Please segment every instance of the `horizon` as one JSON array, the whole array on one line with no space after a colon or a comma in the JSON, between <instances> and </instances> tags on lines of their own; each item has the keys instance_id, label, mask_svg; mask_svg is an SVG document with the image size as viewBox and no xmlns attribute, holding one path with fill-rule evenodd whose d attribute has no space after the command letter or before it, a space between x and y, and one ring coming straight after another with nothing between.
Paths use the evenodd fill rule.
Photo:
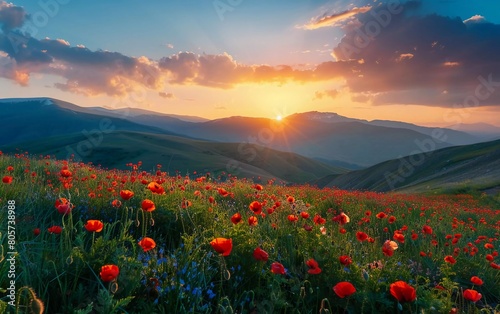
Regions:
<instances>
[{"instance_id":1,"label":"horizon","mask_svg":"<svg viewBox=\"0 0 500 314\"><path fill-rule=\"evenodd\" d=\"M472 3L462 0L453 2L409 1L330 1L286 2L281 0L274 3L218 0L205 3L165 3L154 1L148 5L137 5L127 0L109 12L109 5L94 1L84 3L56 0L46 2L19 1L0 1L0 94L2 98L48 97L62 100L84 107L101 107L111 109L130 107L168 114L196 116L211 120L234 116L275 118L312 111L329 112L356 119L397 121L430 127L444 127L460 123L466 124L485 123L499 127L500 99L497 57L500 46L495 40L500 34L500 5L485 0Z\"/></svg>"}]
</instances>

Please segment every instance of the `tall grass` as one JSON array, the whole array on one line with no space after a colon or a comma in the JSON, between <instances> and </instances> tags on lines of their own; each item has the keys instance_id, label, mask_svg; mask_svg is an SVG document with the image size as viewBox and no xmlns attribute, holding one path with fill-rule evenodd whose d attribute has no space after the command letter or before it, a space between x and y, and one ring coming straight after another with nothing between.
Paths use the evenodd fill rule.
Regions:
<instances>
[{"instance_id":1,"label":"tall grass","mask_svg":"<svg viewBox=\"0 0 500 314\"><path fill-rule=\"evenodd\" d=\"M244 179L231 178L223 183L207 174L167 174L158 169L147 172L140 170L140 164L130 165L131 171L103 170L89 165L42 158L32 158L22 154L15 156L0 155L0 177L11 176L12 184L0 183L0 206L6 209L8 200L16 201L16 269L17 307L9 306L6 294L0 304L12 313L366 313L493 313L500 309L500 272L497 268L500 220L499 208L480 206L476 199L468 195L446 196L407 195L321 189L308 186L289 187L271 182L261 186ZM390 292L390 285L403 280L416 290L416 300L401 303ZM232 250L227 257L215 251L209 242L218 237L232 239ZM357 290L352 294L342 299L332 289L338 282L350 282ZM100 276L101 266L118 265L120 271L116 279L106 282ZM4 209L0 211L3 257L7 251L7 215ZM103 221L104 227L101 232L89 232L85 228L88 219ZM0 287L8 287L7 264L5 258L0 265ZM155 240L156 248L145 252L137 243L146 236ZM54 204L63 197L75 208L61 214ZM481 293L481 299L475 302L463 298L464 289L473 289ZM154 202L156 210L147 213L140 206L146 198ZM268 260L256 260L252 254L257 247L268 253ZM306 261L315 260L322 272L311 275ZM146 187L155 181L166 191L158 195ZM284 266L285 275L272 273L271 265L276 262ZM381 250L388 239L399 247L389 252ZM126 201L119 195L122 190L134 191L134 196ZM262 205L262 212L252 211L248 206L255 201ZM470 281L472 276L479 276L485 283L479 287ZM51 234L47 229L53 226L63 227L61 234ZM236 213L241 214L242 220L236 225L231 218ZM348 256L353 263L341 263L340 256ZM364 232L368 238L360 242L358 232ZM257 225L249 225L250 216L257 218ZM452 256L456 262L452 264L444 260ZM62 174L61 169L68 169L72 174ZM338 219L343 212L349 219Z\"/></svg>"}]
</instances>

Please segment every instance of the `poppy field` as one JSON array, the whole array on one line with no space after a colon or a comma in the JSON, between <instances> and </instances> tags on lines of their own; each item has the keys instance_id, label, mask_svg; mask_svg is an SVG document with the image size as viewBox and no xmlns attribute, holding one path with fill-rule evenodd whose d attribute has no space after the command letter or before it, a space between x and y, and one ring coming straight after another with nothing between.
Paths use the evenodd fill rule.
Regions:
<instances>
[{"instance_id":1,"label":"poppy field","mask_svg":"<svg viewBox=\"0 0 500 314\"><path fill-rule=\"evenodd\" d=\"M500 313L500 301L500 209L469 195L426 195L348 191L308 186L289 186L277 181L262 182L236 178L228 174L214 175L207 173L166 173L159 164L156 169L142 169L140 163L127 165L129 170L104 170L89 164L56 160L46 157L33 158L25 154L8 155L0 153L0 242L2 246L0 261L0 312L15 313Z\"/></svg>"}]
</instances>

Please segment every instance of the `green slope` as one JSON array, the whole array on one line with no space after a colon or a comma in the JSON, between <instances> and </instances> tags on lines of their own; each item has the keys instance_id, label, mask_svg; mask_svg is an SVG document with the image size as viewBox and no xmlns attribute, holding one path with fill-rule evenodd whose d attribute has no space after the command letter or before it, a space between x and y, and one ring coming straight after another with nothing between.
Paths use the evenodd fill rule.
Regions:
<instances>
[{"instance_id":1,"label":"green slope","mask_svg":"<svg viewBox=\"0 0 500 314\"><path fill-rule=\"evenodd\" d=\"M124 169L127 163L142 161L144 170L154 170L157 164L162 164L162 170L171 174L177 171L183 174L194 171L201 172L210 172L218 174L229 172L239 177L245 177L264 180L274 178L288 182L301 183L319 178L326 173L343 173L347 170L330 166L296 154L277 151L264 147L251 144L227 143L220 143L198 140L194 140L176 136L136 132L116 131L93 139L94 143L80 133L54 137L8 146L0 147L5 152L13 152L18 148L29 153L55 156L66 160L73 153L84 162L91 162L102 167Z\"/></svg>"},{"instance_id":2,"label":"green slope","mask_svg":"<svg viewBox=\"0 0 500 314\"><path fill-rule=\"evenodd\" d=\"M413 192L446 192L473 189L488 191L494 191L500 187L500 140L495 141L441 149L436 151L408 156L380 163L369 168L340 175L329 175L311 183L321 186L333 186L346 189L355 189L379 191L388 191L395 190Z\"/></svg>"}]
</instances>

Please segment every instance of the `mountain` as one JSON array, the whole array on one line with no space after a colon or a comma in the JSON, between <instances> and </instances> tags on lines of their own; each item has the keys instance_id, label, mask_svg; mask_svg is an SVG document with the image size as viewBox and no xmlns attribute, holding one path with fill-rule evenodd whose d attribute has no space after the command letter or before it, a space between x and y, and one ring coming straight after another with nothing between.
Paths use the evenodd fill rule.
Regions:
<instances>
[{"instance_id":1,"label":"mountain","mask_svg":"<svg viewBox=\"0 0 500 314\"><path fill-rule=\"evenodd\" d=\"M337 187L342 189L369 190L384 192L393 190L404 191L432 192L450 190L460 191L472 188L487 191L500 191L500 140L446 148L426 153L417 154L383 162L368 168L339 175L330 175L310 183L320 186Z\"/></svg>"},{"instance_id":2,"label":"mountain","mask_svg":"<svg viewBox=\"0 0 500 314\"><path fill-rule=\"evenodd\" d=\"M75 159L109 168L126 169L126 163L142 161L142 169L153 171L157 164L162 164L162 170L174 175L177 171L182 174L191 173L195 170L199 173L212 172L217 176L226 173L231 173L237 176L265 180L274 178L286 182L300 183L319 178L325 173L344 173L346 170L330 166L293 153L282 152L256 145L249 145L244 148L252 155L241 155L239 143L216 143L169 135L126 131L114 131L103 136L99 144L94 146L84 145L85 150L78 150L80 144L89 142L85 134L77 133L55 136L9 146L1 147L6 152L14 152L18 146L32 154L54 156L61 159L69 159L73 153Z\"/></svg>"},{"instance_id":3,"label":"mountain","mask_svg":"<svg viewBox=\"0 0 500 314\"><path fill-rule=\"evenodd\" d=\"M460 123L462 124L457 124L449 126L448 128L459 130L466 132L475 136L492 140L500 139L500 127L485 123L478 123L470 124Z\"/></svg>"},{"instance_id":4,"label":"mountain","mask_svg":"<svg viewBox=\"0 0 500 314\"><path fill-rule=\"evenodd\" d=\"M89 113L89 110L63 101L57 101L47 98L41 98L39 99L6 99L0 100L0 146L28 141L45 139L49 137L73 133L85 134L91 138L98 138L103 134L121 130L146 132L167 134L175 134L161 129L132 122L128 120Z\"/></svg>"}]
</instances>

